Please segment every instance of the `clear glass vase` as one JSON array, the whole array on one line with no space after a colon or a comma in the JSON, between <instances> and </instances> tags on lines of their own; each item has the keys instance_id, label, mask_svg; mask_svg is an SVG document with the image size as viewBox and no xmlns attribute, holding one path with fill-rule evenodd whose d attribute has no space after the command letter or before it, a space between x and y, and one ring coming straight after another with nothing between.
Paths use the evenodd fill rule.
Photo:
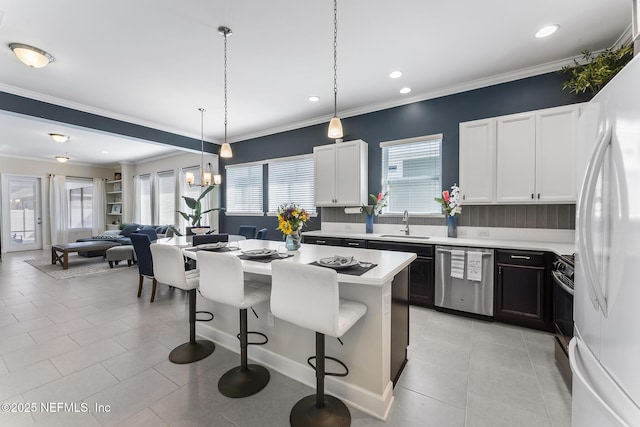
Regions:
<instances>
[{"instance_id":1,"label":"clear glass vase","mask_svg":"<svg viewBox=\"0 0 640 427\"><path fill-rule=\"evenodd\" d=\"M285 244L286 248L290 251L294 251L299 249L301 245L301 237L300 232L299 230L295 230L290 234L286 235L285 240Z\"/></svg>"}]
</instances>

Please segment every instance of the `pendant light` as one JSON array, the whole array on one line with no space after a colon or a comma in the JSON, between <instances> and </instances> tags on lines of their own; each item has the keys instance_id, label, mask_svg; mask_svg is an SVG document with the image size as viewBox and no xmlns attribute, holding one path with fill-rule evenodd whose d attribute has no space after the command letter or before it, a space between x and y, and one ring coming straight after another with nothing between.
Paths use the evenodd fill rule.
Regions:
<instances>
[{"instance_id":1,"label":"pendant light","mask_svg":"<svg viewBox=\"0 0 640 427\"><path fill-rule=\"evenodd\" d=\"M200 172L201 170L200 184L197 186L204 187L215 186L221 184L221 175L215 175L212 183L212 176L211 172L205 172L204 165L204 112L206 111L203 107L198 109L201 113L201 159ZM185 177L186 181L189 186L193 186L195 183L195 175L191 172L186 172Z\"/></svg>"},{"instance_id":2,"label":"pendant light","mask_svg":"<svg viewBox=\"0 0 640 427\"><path fill-rule=\"evenodd\" d=\"M337 116L337 0L334 0L334 44L333 42L334 55L334 115L329 124L328 131L328 137L334 139L338 139L343 137L343 132L342 125L340 120Z\"/></svg>"},{"instance_id":3,"label":"pendant light","mask_svg":"<svg viewBox=\"0 0 640 427\"><path fill-rule=\"evenodd\" d=\"M232 33L231 29L227 27L222 26L218 28L218 32L224 37L224 141L221 147L220 153L220 157L225 158L231 158L233 154L232 155L232 150L230 145L227 141L228 108L227 93L227 39Z\"/></svg>"}]
</instances>

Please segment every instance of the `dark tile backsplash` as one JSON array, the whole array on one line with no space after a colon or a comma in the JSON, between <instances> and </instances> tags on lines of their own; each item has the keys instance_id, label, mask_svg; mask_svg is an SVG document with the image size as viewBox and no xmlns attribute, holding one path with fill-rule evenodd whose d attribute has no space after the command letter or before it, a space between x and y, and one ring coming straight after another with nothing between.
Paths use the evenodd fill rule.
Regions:
<instances>
[{"instance_id":1,"label":"dark tile backsplash","mask_svg":"<svg viewBox=\"0 0 640 427\"><path fill-rule=\"evenodd\" d=\"M463 211L459 218L459 226L486 227L519 228L575 229L575 203L565 205L469 205L463 207ZM322 222L365 223L365 214L344 214L344 208L322 208ZM441 217L428 217L410 216L409 224L422 225L446 225L446 219ZM376 218L376 223L383 224L402 224L401 217L381 217Z\"/></svg>"}]
</instances>

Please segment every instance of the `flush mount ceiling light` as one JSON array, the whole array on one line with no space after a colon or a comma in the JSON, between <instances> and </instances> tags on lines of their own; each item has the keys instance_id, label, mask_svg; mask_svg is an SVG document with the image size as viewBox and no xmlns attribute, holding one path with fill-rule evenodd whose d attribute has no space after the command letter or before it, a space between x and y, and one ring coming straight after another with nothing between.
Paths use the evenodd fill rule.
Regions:
<instances>
[{"instance_id":1,"label":"flush mount ceiling light","mask_svg":"<svg viewBox=\"0 0 640 427\"><path fill-rule=\"evenodd\" d=\"M411 92L411 88L407 87L403 87L405 88L400 89L400 93L402 94L406 94Z\"/></svg>"},{"instance_id":2,"label":"flush mount ceiling light","mask_svg":"<svg viewBox=\"0 0 640 427\"><path fill-rule=\"evenodd\" d=\"M231 158L233 155L232 150L230 145L227 141L228 108L227 95L227 39L232 33L231 29L227 27L222 26L218 28L218 32L224 37L224 141L221 147L220 152L220 156L223 158Z\"/></svg>"},{"instance_id":3,"label":"flush mount ceiling light","mask_svg":"<svg viewBox=\"0 0 640 427\"><path fill-rule=\"evenodd\" d=\"M317 102L321 99L317 96L311 96L307 99L311 102Z\"/></svg>"},{"instance_id":4,"label":"flush mount ceiling light","mask_svg":"<svg viewBox=\"0 0 640 427\"><path fill-rule=\"evenodd\" d=\"M337 84L337 0L334 0L334 44L333 42L334 57L334 115L329 124L328 131L328 137L334 139L338 139L343 137L343 130L342 125L340 120L337 116L337 91L338 93Z\"/></svg>"},{"instance_id":5,"label":"flush mount ceiling light","mask_svg":"<svg viewBox=\"0 0 640 427\"><path fill-rule=\"evenodd\" d=\"M543 27L536 32L535 35L536 38L544 38L549 36L556 32L559 28L559 25L555 24L551 25L550 25Z\"/></svg>"},{"instance_id":6,"label":"flush mount ceiling light","mask_svg":"<svg viewBox=\"0 0 640 427\"><path fill-rule=\"evenodd\" d=\"M57 155L53 157L57 160L57 161L61 163L65 163L69 161L70 159L68 156L64 155Z\"/></svg>"},{"instance_id":7,"label":"flush mount ceiling light","mask_svg":"<svg viewBox=\"0 0 640 427\"><path fill-rule=\"evenodd\" d=\"M46 52L36 47L18 43L12 43L8 45L21 62L32 68L40 68L44 67L54 60L53 56Z\"/></svg>"},{"instance_id":8,"label":"flush mount ceiling light","mask_svg":"<svg viewBox=\"0 0 640 427\"><path fill-rule=\"evenodd\" d=\"M221 179L220 175L215 175L213 183L212 182L212 176L211 172L205 172L204 165L204 112L207 111L203 108L199 108L201 115L201 161L200 170L201 174L200 179L200 184L196 184L201 187L207 187L219 185L221 183ZM185 177L186 181L189 186L195 185L195 175L191 172L186 172ZM208 163L209 167L212 164Z\"/></svg>"},{"instance_id":9,"label":"flush mount ceiling light","mask_svg":"<svg viewBox=\"0 0 640 427\"><path fill-rule=\"evenodd\" d=\"M66 135L54 133L49 133L49 136L56 142L60 143L64 143L68 141L70 137Z\"/></svg>"},{"instance_id":10,"label":"flush mount ceiling light","mask_svg":"<svg viewBox=\"0 0 640 427\"><path fill-rule=\"evenodd\" d=\"M392 79L396 79L402 76L402 72L400 71L394 71L390 73L389 76Z\"/></svg>"}]
</instances>

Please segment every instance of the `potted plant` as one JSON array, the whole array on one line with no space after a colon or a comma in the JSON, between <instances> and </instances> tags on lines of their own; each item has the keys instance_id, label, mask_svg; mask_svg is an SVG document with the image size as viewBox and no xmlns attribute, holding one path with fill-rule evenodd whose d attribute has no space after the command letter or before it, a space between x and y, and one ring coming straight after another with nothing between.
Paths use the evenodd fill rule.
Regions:
<instances>
[{"instance_id":1,"label":"potted plant","mask_svg":"<svg viewBox=\"0 0 640 427\"><path fill-rule=\"evenodd\" d=\"M182 197L189 208L192 209L192 213L188 213L180 211L175 211L180 213L185 220L189 221L192 227L200 227L203 215L216 210L225 210L222 208L213 208L203 211L202 210L201 200L211 191L216 187L214 186L209 186L199 195L197 199L191 197L183 196Z\"/></svg>"},{"instance_id":2,"label":"potted plant","mask_svg":"<svg viewBox=\"0 0 640 427\"><path fill-rule=\"evenodd\" d=\"M569 80L565 81L563 85L563 90L568 88L573 93L584 93L588 90L594 95L620 71L633 57L633 49L632 45L623 45L618 49L609 48L604 50L597 55L588 50L582 51L584 65L574 59L574 66L565 66L559 71L564 74L570 74Z\"/></svg>"},{"instance_id":3,"label":"potted plant","mask_svg":"<svg viewBox=\"0 0 640 427\"><path fill-rule=\"evenodd\" d=\"M381 191L376 197L373 193L369 195L374 204L370 205L362 205L362 211L366 216L366 233L373 233L373 224L375 216L376 216L382 213L382 209L387 206L387 200L388 192L382 193Z\"/></svg>"},{"instance_id":4,"label":"potted plant","mask_svg":"<svg viewBox=\"0 0 640 427\"><path fill-rule=\"evenodd\" d=\"M462 208L459 202L459 196L460 190L455 182L450 191L446 190L442 192L442 197L433 199L437 202L440 203L443 209L447 214L448 237L457 237L457 229L458 217L455 215L461 214Z\"/></svg>"},{"instance_id":5,"label":"potted plant","mask_svg":"<svg viewBox=\"0 0 640 427\"><path fill-rule=\"evenodd\" d=\"M287 249L292 251L300 248L301 242L301 237L300 233L303 226L308 221L310 216L307 211L295 203L288 203L278 206L278 220L279 224L277 228L285 234L285 242Z\"/></svg>"}]
</instances>

